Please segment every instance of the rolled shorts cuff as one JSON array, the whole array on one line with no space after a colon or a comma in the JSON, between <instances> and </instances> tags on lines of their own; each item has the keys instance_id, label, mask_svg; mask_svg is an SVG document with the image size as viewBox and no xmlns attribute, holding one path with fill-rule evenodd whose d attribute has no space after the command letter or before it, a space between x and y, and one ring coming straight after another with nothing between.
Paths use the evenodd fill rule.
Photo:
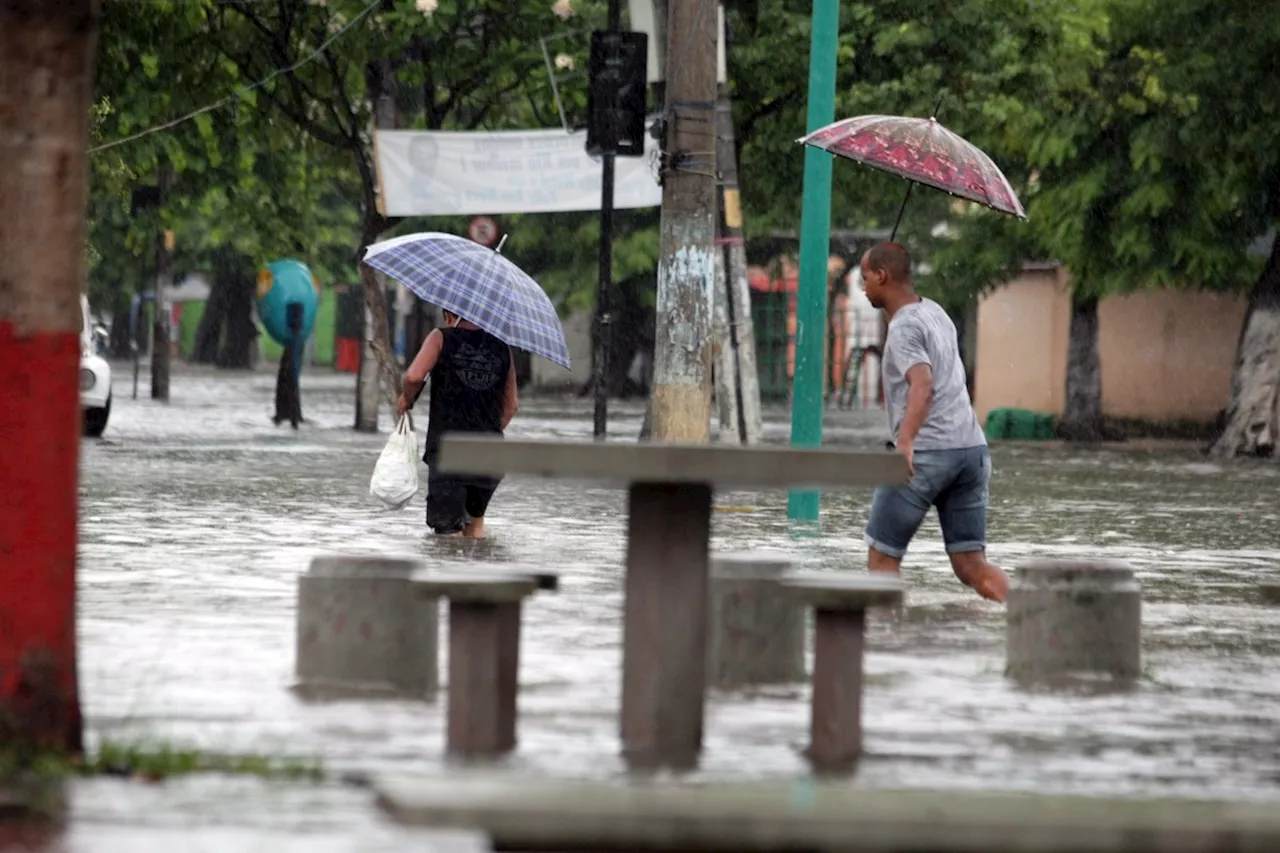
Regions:
<instances>
[{"instance_id":1,"label":"rolled shorts cuff","mask_svg":"<svg viewBox=\"0 0 1280 853\"><path fill-rule=\"evenodd\" d=\"M869 535L863 535L865 545L888 557L900 560L904 558L907 551L907 548L899 548L875 539Z\"/></svg>"},{"instance_id":2,"label":"rolled shorts cuff","mask_svg":"<svg viewBox=\"0 0 1280 853\"><path fill-rule=\"evenodd\" d=\"M951 554L968 553L981 551L985 551L986 545L984 541L974 540L965 541L950 543L946 543L946 553Z\"/></svg>"}]
</instances>

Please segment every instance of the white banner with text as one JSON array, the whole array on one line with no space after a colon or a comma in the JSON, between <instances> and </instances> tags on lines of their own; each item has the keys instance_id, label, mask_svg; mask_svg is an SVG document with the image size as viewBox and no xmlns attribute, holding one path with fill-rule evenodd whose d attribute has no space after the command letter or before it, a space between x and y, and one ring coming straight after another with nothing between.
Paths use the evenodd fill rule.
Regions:
<instances>
[{"instance_id":1,"label":"white banner with text","mask_svg":"<svg viewBox=\"0 0 1280 853\"><path fill-rule=\"evenodd\" d=\"M382 213L389 217L594 211L600 210L602 164L585 153L586 131L571 133L553 130L476 132L376 131L375 138ZM616 157L614 205L618 210L659 206L662 194L652 165L656 142L647 135L645 157Z\"/></svg>"}]
</instances>

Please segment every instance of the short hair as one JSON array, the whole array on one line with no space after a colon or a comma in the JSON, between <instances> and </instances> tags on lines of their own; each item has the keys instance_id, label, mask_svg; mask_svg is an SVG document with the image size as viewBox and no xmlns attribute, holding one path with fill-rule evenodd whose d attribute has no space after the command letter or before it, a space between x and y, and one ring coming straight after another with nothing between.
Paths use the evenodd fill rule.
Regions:
<instances>
[{"instance_id":1,"label":"short hair","mask_svg":"<svg viewBox=\"0 0 1280 853\"><path fill-rule=\"evenodd\" d=\"M906 248L897 242L882 242L872 247L867 254L868 265L871 269L884 270L894 281L909 281L911 274L911 257Z\"/></svg>"}]
</instances>

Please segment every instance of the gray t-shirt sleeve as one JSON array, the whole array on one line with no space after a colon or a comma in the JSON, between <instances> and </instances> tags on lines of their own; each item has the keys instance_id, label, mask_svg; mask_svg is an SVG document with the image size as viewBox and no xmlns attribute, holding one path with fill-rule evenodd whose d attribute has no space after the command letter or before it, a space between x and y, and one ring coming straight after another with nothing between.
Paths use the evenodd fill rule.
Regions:
<instances>
[{"instance_id":1,"label":"gray t-shirt sleeve","mask_svg":"<svg viewBox=\"0 0 1280 853\"><path fill-rule=\"evenodd\" d=\"M924 326L911 317L904 317L901 322L894 323L890 327L887 344L888 354L903 377L913 367L920 364L928 365L932 370L933 364L929 353L927 335Z\"/></svg>"}]
</instances>

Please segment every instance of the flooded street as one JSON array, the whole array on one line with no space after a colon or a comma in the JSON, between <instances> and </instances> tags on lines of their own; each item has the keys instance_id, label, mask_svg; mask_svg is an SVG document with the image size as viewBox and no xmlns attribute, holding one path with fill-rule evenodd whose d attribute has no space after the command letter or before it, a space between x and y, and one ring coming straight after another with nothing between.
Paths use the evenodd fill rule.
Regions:
<instances>
[{"instance_id":1,"label":"flooded street","mask_svg":"<svg viewBox=\"0 0 1280 853\"><path fill-rule=\"evenodd\" d=\"M490 540L476 545L432 538L423 527L423 492L405 511L385 513L368 496L369 478L391 423L384 411L380 437L353 432L353 379L324 373L303 375L303 428L272 427L273 374L176 373L169 407L150 402L144 377L137 402L129 399L129 378L121 368L106 442L84 441L81 465L80 684L91 737L320 760L330 772L435 772L443 769L443 705L396 701L307 704L291 693L296 578L317 554L366 553L418 556L437 566L483 559L561 572L561 592L532 599L525 615L519 748L509 763L544 775L600 777L621 775L616 719L619 697L624 493L619 489L510 476L497 493L488 516ZM1144 592L1144 679L1133 693L1097 697L1026 693L1004 680L1004 608L982 602L952 577L932 515L907 559L908 609L902 622L873 624L865 701L866 757L855 784L1280 799L1280 609L1259 604L1253 583L1280 574L1280 465L1211 464L1193 450L1154 452L995 446L990 533L992 560L1008 567L1040 555L1120 558L1134 564ZM359 789L196 778L149 789L102 779L78 785L75 815L103 827L149 814L157 827L204 823L360 834L360 848L309 846L305 849L395 849L412 836L381 821ZM807 688L801 685L750 696L712 694L700 778L792 776L808 772L798 752L808 734ZM717 549L769 548L791 554L806 567L864 569L861 533L870 497L870 491L825 494L821 536L796 536L788 529L783 491L718 494L714 538ZM590 438L589 400L527 401L509 435ZM832 413L831 441L869 446L881 438L882 414L874 412ZM639 431L642 407L611 407L610 433L628 441ZM414 849L469 849L465 840L419 841ZM770 419L769 436L786 439L785 411ZM107 832L92 849L111 849Z\"/></svg>"}]
</instances>

